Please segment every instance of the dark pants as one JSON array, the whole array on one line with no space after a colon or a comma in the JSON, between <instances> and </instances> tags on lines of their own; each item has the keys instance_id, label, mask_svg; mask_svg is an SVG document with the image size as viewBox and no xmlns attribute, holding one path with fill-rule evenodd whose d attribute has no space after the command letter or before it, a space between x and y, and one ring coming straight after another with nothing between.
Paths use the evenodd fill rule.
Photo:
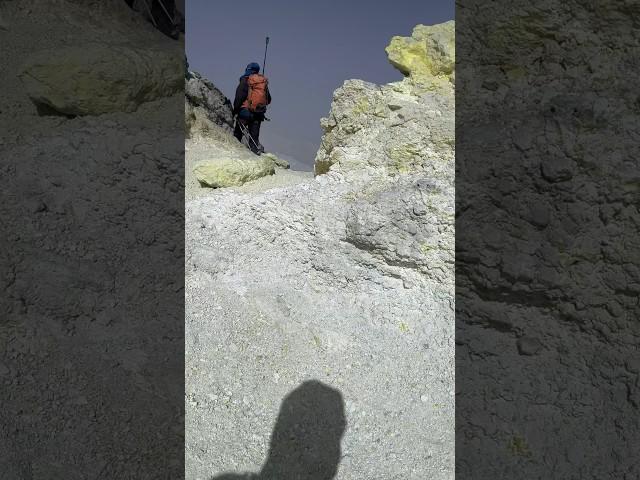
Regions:
<instances>
[{"instance_id":1,"label":"dark pants","mask_svg":"<svg viewBox=\"0 0 640 480\"><path fill-rule=\"evenodd\" d=\"M234 136L240 141L242 141L243 133L239 124L241 122L246 126L249 134L253 140L247 138L248 144L252 152L258 154L261 149L261 146L259 141L260 127L263 120L263 115L259 114L253 114L244 109L240 114L236 122L234 133Z\"/></svg>"}]
</instances>

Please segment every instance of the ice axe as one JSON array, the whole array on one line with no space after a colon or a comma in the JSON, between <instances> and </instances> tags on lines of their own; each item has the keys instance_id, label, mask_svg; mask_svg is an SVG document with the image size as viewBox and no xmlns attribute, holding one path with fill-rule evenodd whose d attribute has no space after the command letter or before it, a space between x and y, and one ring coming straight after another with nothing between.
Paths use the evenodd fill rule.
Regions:
<instances>
[{"instance_id":1,"label":"ice axe","mask_svg":"<svg viewBox=\"0 0 640 480\"><path fill-rule=\"evenodd\" d=\"M264 76L266 69L266 62L267 50L269 42L269 38L267 35L265 42L265 51L263 63L263 70L262 72Z\"/></svg>"}]
</instances>

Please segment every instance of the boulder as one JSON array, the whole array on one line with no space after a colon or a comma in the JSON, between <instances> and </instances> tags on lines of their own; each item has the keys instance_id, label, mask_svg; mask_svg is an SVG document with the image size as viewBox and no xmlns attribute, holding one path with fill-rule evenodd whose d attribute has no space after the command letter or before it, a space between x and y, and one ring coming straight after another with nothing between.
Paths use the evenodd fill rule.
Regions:
<instances>
[{"instance_id":1,"label":"boulder","mask_svg":"<svg viewBox=\"0 0 640 480\"><path fill-rule=\"evenodd\" d=\"M397 36L393 37L386 50L390 63L417 84L431 88L435 88L453 81L455 66L455 49L454 22L450 21L442 24L431 26L417 25L414 29L411 37L403 37Z\"/></svg>"},{"instance_id":2,"label":"boulder","mask_svg":"<svg viewBox=\"0 0 640 480\"><path fill-rule=\"evenodd\" d=\"M263 158L267 158L273 161L274 165L279 168L285 169L289 169L291 167L290 166L289 162L276 156L275 154L271 153L266 153L262 155Z\"/></svg>"},{"instance_id":3,"label":"boulder","mask_svg":"<svg viewBox=\"0 0 640 480\"><path fill-rule=\"evenodd\" d=\"M226 159L217 159L214 161L201 163L195 167L194 172L198 181L204 186L214 188L240 186L247 182L275 173L275 165L272 159L268 158L259 157L255 160L248 160L236 158Z\"/></svg>"},{"instance_id":4,"label":"boulder","mask_svg":"<svg viewBox=\"0 0 640 480\"><path fill-rule=\"evenodd\" d=\"M41 51L28 58L20 72L19 77L33 103L45 110L67 115L96 115L114 112L133 112L143 103L176 94L183 88L184 74L183 58L178 50L169 53L165 50L140 48L99 43L94 43L86 46Z\"/></svg>"}]
</instances>

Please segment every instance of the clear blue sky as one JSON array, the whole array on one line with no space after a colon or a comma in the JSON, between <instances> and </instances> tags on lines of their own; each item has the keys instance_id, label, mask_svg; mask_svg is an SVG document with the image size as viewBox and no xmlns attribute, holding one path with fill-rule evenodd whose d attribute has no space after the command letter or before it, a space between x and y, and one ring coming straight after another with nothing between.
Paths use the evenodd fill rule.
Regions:
<instances>
[{"instance_id":1,"label":"clear blue sky","mask_svg":"<svg viewBox=\"0 0 640 480\"><path fill-rule=\"evenodd\" d=\"M232 100L238 80L248 62L256 61L262 66L266 36L270 37L266 66L273 102L267 115L272 121L263 123L261 141L267 150L279 154L292 161L293 168L311 170L322 132L318 122L329 113L333 91L347 79L356 78L380 84L402 79L402 75L388 63L384 49L394 35L409 36L415 24L434 24L454 19L454 0L398 0L379 2L372 0L327 0L323 1L265 0L218 1L212 0L186 0L186 51L190 67L209 79Z\"/></svg>"}]
</instances>

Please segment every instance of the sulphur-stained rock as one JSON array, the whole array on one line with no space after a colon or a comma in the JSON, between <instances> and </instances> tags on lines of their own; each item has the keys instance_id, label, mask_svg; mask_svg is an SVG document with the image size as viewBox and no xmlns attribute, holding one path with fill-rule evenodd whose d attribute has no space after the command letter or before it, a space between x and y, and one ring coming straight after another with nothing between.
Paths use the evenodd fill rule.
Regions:
<instances>
[{"instance_id":1,"label":"sulphur-stained rock","mask_svg":"<svg viewBox=\"0 0 640 480\"><path fill-rule=\"evenodd\" d=\"M194 170L197 180L203 185L214 188L240 186L249 181L255 180L264 176L273 174L275 169L275 164L270 158L256 157L256 160L248 160L235 158L231 159L217 159L211 162L198 165Z\"/></svg>"},{"instance_id":2,"label":"sulphur-stained rock","mask_svg":"<svg viewBox=\"0 0 640 480\"><path fill-rule=\"evenodd\" d=\"M184 87L184 61L178 50L171 51L94 43L87 46L40 51L27 59L19 76L29 96L35 104L44 109L67 115L96 115L114 112L133 112L143 103L174 95Z\"/></svg>"},{"instance_id":3,"label":"sulphur-stained rock","mask_svg":"<svg viewBox=\"0 0 640 480\"><path fill-rule=\"evenodd\" d=\"M391 173L415 173L424 172L434 176L445 176L453 182L451 166L453 159L455 103L454 99L453 68L455 60L453 21L430 27L420 25L415 28L413 37L394 37L386 51L392 64L408 75L403 81L380 86L359 80L348 80L334 94L329 116L321 120L324 135L315 160L315 172L320 175L332 168L344 172L365 167L384 168Z\"/></svg>"},{"instance_id":4,"label":"sulphur-stained rock","mask_svg":"<svg viewBox=\"0 0 640 480\"><path fill-rule=\"evenodd\" d=\"M390 62L404 74L411 78L414 83L427 87L435 88L450 83L454 76L455 54L454 21L450 21L439 25L431 26L419 25L415 27L411 37L394 36L386 51Z\"/></svg>"}]
</instances>

